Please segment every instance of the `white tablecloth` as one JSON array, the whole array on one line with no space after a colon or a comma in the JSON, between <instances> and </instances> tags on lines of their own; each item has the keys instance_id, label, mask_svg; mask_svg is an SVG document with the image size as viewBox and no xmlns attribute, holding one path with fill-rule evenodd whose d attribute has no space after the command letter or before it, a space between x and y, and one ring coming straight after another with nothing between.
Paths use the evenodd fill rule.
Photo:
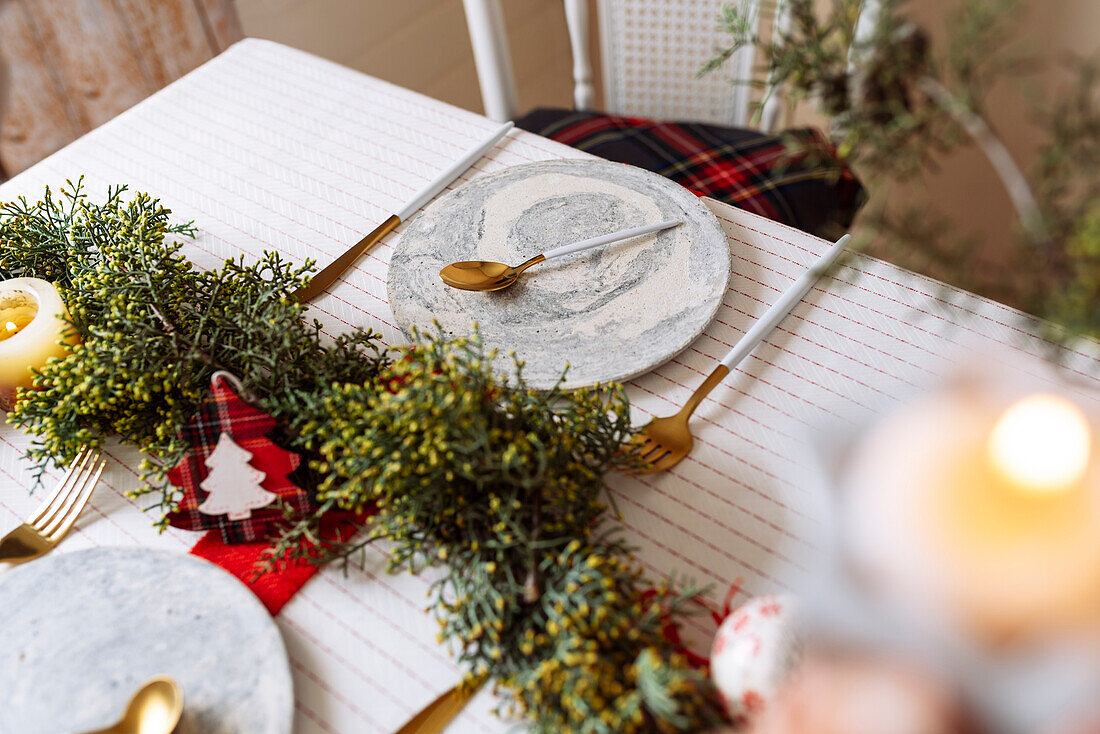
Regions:
<instances>
[{"instance_id":1,"label":"white tablecloth","mask_svg":"<svg viewBox=\"0 0 1100 734\"><path fill-rule=\"evenodd\" d=\"M743 579L741 597L797 585L807 529L819 522L822 498L811 480L811 437L852 430L931 384L969 354L994 351L1007 369L1049 380L1053 371L1038 360L1049 346L1033 335L1035 323L1017 312L879 261L860 257L822 282L700 408L692 425L697 438L694 454L670 472L639 478L614 477L611 482L627 538L640 548L640 559L653 576L675 571L713 585L718 599L733 580ZM181 220L194 219L201 233L185 250L201 266L213 266L228 257L274 249L299 262L309 256L326 263L395 210L426 182L496 126L485 118L271 42L247 40L0 187L0 200L39 196L43 188L84 174L97 197L110 184L124 183L162 198ZM348 569L328 568L307 584L276 618L285 637L295 682L296 732L389 732L459 678L457 667L435 640L436 624L425 611L427 577L384 574L384 550L374 549ZM628 385L637 419L672 412L781 291L821 253L827 242L709 199L729 238L734 275L719 315L703 336L673 360ZM110 470L75 531L56 552L106 545L136 545L187 551L198 535L174 529L158 535L149 516L122 494L136 484L136 453L112 448ZM312 308L330 335L357 325L373 327L392 345L403 341L386 300L386 266L398 233L359 262L347 278ZM20 523L33 506L31 466L19 456L30 438L7 426L0 428L0 525ZM466 179L528 161L586 155L530 133L515 132L465 175ZM1063 350L1063 376L1072 377L1083 401L1098 401L1097 355ZM451 731L501 731L506 725L489 713L494 700L483 694L467 710ZM713 630L700 618L688 632L703 639Z\"/></svg>"}]
</instances>

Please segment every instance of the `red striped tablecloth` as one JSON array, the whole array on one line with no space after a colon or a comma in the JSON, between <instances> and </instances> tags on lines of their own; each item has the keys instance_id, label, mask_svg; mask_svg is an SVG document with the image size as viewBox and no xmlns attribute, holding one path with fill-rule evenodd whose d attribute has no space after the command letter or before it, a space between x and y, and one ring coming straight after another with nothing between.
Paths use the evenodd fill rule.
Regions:
<instances>
[{"instance_id":1,"label":"red striped tablecloth","mask_svg":"<svg viewBox=\"0 0 1100 734\"><path fill-rule=\"evenodd\" d=\"M857 258L821 283L779 328L705 401L695 416L696 450L668 474L611 479L625 532L651 574L684 573L715 586L716 601L733 580L743 578L742 596L797 586L812 531L822 518L823 497L813 472L812 437L852 430L933 383L970 354L994 351L1005 367L1043 381L1053 376L1038 358L1049 347L1034 335L1035 323L1017 312L870 258ZM274 248L296 262L311 256L325 263L399 207L419 188L496 126L485 118L271 42L248 40L0 187L0 200L39 195L43 188L85 174L95 195L120 182L163 198L181 220L194 219L202 233L186 250L201 267ZM385 575L385 549L373 547L347 573L332 567L315 576L276 616L288 648L295 686L297 732L389 732L459 678L457 667L435 640L436 625L424 609L430 576ZM734 276L716 320L697 341L671 361L627 386L638 421L676 409L759 314L822 252L827 242L708 199L729 237ZM199 535L173 529L158 535L149 516L123 494L136 484L136 452L112 447L109 472L61 553L101 545L136 545L187 551ZM312 308L329 335L356 326L373 327L392 345L403 341L386 300L386 268L397 234L358 263L346 279ZM6 425L0 428L0 526L15 525L33 508L31 468L19 455L30 438ZM581 157L585 154L528 133L514 132L464 176L463 180L534 160ZM1072 378L1083 401L1098 402L1097 355L1065 351L1063 375ZM483 693L465 712L452 731L503 731L506 725L491 715L492 697ZM698 639L711 635L712 625L701 617L686 631Z\"/></svg>"}]
</instances>

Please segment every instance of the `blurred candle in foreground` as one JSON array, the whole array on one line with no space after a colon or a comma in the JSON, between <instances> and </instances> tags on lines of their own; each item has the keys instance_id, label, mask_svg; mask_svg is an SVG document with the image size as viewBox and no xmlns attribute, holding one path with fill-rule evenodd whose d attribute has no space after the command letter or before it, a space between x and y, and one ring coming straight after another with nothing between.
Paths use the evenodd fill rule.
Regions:
<instances>
[{"instance_id":1,"label":"blurred candle in foreground","mask_svg":"<svg viewBox=\"0 0 1100 734\"><path fill-rule=\"evenodd\" d=\"M1090 444L1096 428L1078 405L1054 394L1034 394L1009 403L976 381L951 385L885 418L853 448L844 483L847 528L845 540L854 566L877 593L926 618L955 625L989 643L999 644L1073 632L1100 638L1100 462Z\"/></svg>"},{"instance_id":2,"label":"blurred candle in foreground","mask_svg":"<svg viewBox=\"0 0 1100 734\"><path fill-rule=\"evenodd\" d=\"M1008 409L999 419L992 432L989 445L990 458L1000 475L1012 485L1025 491L1054 492L1074 489L1081 481L1089 464L1091 436L1087 420L1081 410L1065 399L1049 394L1039 394L1021 400Z\"/></svg>"},{"instance_id":3,"label":"blurred candle in foreground","mask_svg":"<svg viewBox=\"0 0 1100 734\"><path fill-rule=\"evenodd\" d=\"M49 282L34 278L18 278L0 282L0 409L9 409L13 403L15 388L20 387L31 388L34 369L40 369L52 357L64 357L69 348L62 343L65 323L62 319L66 313L63 302L56 288Z\"/></svg>"}]
</instances>

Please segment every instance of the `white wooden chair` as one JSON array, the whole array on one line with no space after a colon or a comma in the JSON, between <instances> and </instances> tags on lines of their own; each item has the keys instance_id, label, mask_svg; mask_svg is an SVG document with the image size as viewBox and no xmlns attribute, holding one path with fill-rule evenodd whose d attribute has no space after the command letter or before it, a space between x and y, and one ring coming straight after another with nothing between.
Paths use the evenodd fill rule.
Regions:
<instances>
[{"instance_id":1,"label":"white wooden chair","mask_svg":"<svg viewBox=\"0 0 1100 734\"><path fill-rule=\"evenodd\" d=\"M666 120L683 120L746 127L751 119L752 88L730 83L729 78L748 79L755 61L754 48L741 49L722 70L697 79L695 73L729 39L717 22L722 6L735 2L748 11L761 31L783 28L786 21L782 1L774 14L760 12L761 0L598 0L605 112ZM463 0L486 113L490 118L501 121L515 118L519 112L508 41L503 20L501 0ZM588 0L563 0L572 50L576 109L591 110L594 94L588 50ZM773 131L779 116L780 94L766 94L760 128ZM865 38L873 29L877 0L867 0L857 28L857 38Z\"/></svg>"}]
</instances>

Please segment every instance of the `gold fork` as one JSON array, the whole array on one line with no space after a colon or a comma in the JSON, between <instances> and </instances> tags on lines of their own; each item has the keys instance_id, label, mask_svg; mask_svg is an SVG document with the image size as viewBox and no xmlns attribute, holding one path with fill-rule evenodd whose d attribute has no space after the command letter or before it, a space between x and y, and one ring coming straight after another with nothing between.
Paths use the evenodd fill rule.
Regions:
<instances>
[{"instance_id":1,"label":"gold fork","mask_svg":"<svg viewBox=\"0 0 1100 734\"><path fill-rule=\"evenodd\" d=\"M100 458L98 451L84 447L80 451L56 489L37 509L27 521L0 539L0 561L16 564L32 560L48 552L64 538L87 503L106 465L106 461Z\"/></svg>"},{"instance_id":2,"label":"gold fork","mask_svg":"<svg viewBox=\"0 0 1100 734\"><path fill-rule=\"evenodd\" d=\"M690 416L710 391L774 329L781 322L846 248L850 235L846 234L837 241L818 261L790 286L739 341L688 400L680 411L672 416L655 418L635 435L629 447L645 464L634 473L645 474L668 470L677 464L693 449L693 439L688 424Z\"/></svg>"}]
</instances>

